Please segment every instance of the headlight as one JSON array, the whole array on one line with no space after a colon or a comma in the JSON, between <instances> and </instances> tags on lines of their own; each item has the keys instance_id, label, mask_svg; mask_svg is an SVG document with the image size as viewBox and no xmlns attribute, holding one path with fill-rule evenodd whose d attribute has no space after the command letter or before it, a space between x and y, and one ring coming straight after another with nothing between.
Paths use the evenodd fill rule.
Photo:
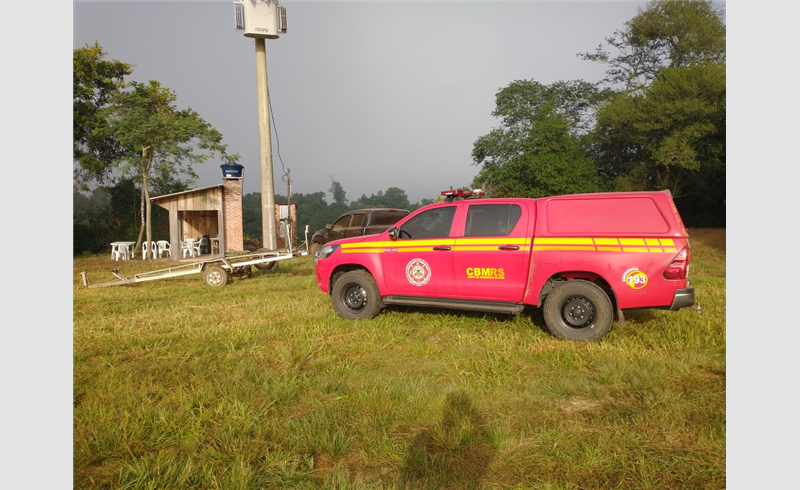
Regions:
<instances>
[{"instance_id":1,"label":"headlight","mask_svg":"<svg viewBox=\"0 0 800 490\"><path fill-rule=\"evenodd\" d=\"M321 259L323 259L328 257L336 251L339 247L339 245L325 245L320 251L319 256L316 258Z\"/></svg>"}]
</instances>

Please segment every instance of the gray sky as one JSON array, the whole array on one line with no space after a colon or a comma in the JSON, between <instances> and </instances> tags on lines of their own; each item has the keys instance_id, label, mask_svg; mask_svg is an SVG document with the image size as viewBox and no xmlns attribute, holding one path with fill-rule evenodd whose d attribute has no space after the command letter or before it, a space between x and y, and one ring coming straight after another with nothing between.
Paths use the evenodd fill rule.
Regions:
<instances>
[{"instance_id":1,"label":"gray sky","mask_svg":"<svg viewBox=\"0 0 800 490\"><path fill-rule=\"evenodd\" d=\"M286 0L288 32L278 39L266 41L269 88L274 121L272 142L275 192L285 195L284 169L291 169L293 193L327 192L332 179L341 182L350 201L394 186L404 189L412 202L438 196L441 190L469 185L479 169L471 161L473 142L499 124L491 115L496 92L516 79L533 79L545 84L568 79L600 80L605 68L578 58L575 54L592 50L637 13L640 2L454 2L432 3L400 2L312 2ZM74 2L73 49L98 41L111 58L135 65L131 80L156 80L177 94L179 108L190 107L222 133L230 152L241 154L245 193L261 192L255 42L234 29L234 2L104 2ZM197 167L199 187L221 183L220 160L211 160Z\"/></svg>"}]
</instances>

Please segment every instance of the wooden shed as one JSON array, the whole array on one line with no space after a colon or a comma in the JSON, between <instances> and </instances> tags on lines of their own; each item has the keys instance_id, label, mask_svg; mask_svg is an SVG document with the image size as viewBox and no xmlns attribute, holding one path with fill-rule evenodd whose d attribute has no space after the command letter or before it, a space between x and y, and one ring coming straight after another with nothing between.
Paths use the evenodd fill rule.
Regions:
<instances>
[{"instance_id":1,"label":"wooden shed","mask_svg":"<svg viewBox=\"0 0 800 490\"><path fill-rule=\"evenodd\" d=\"M215 246L210 248L212 256L223 255L226 249L225 228L224 196L225 184L218 185L190 190L151 198L151 202L169 211L170 244L172 261L181 260L181 242L187 238L199 239L205 236L209 237Z\"/></svg>"}]
</instances>

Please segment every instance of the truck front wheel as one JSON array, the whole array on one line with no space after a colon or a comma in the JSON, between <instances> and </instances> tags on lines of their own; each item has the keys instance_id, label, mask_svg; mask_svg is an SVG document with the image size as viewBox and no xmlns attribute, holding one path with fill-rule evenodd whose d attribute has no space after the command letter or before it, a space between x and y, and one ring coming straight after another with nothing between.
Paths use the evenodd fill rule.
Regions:
<instances>
[{"instance_id":1,"label":"truck front wheel","mask_svg":"<svg viewBox=\"0 0 800 490\"><path fill-rule=\"evenodd\" d=\"M381 310L380 295L379 290L373 278L368 272L360 270L343 273L334 283L331 292L332 303L335 310L343 319L358 320L376 317Z\"/></svg>"},{"instance_id":2,"label":"truck front wheel","mask_svg":"<svg viewBox=\"0 0 800 490\"><path fill-rule=\"evenodd\" d=\"M543 307L543 316L548 329L555 337L565 339L577 341L597 341L604 337L611 327L613 320L613 311L612 304L607 294L598 286L591 282L583 280L562 281L546 296Z\"/></svg>"}]
</instances>

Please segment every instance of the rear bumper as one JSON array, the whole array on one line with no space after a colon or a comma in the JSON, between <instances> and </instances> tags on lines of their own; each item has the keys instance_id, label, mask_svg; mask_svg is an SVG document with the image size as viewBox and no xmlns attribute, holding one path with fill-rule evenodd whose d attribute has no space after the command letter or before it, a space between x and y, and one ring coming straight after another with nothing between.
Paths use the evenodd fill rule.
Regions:
<instances>
[{"instance_id":1,"label":"rear bumper","mask_svg":"<svg viewBox=\"0 0 800 490\"><path fill-rule=\"evenodd\" d=\"M673 302L670 308L671 311L675 311L685 307L693 307L695 304L695 291L694 287L687 284L687 288L683 289L679 289L675 291Z\"/></svg>"}]
</instances>

